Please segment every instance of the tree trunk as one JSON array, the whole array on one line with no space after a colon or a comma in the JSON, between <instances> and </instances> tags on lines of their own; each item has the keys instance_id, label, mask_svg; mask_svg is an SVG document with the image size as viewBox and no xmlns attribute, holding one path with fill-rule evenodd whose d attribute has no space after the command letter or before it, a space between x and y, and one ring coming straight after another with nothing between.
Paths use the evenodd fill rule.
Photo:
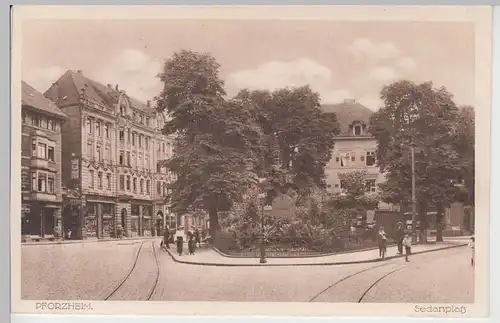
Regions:
<instances>
[{"instance_id":1,"label":"tree trunk","mask_svg":"<svg viewBox=\"0 0 500 323\"><path fill-rule=\"evenodd\" d=\"M419 234L419 243L422 244L426 244L427 242L426 230L427 226L427 207L426 203L421 202L419 206L418 215L420 223Z\"/></svg>"},{"instance_id":2,"label":"tree trunk","mask_svg":"<svg viewBox=\"0 0 500 323\"><path fill-rule=\"evenodd\" d=\"M212 243L214 243L216 238L217 233L219 230L219 225L218 212L217 208L213 207L212 206L209 210L209 218L210 230L210 234L212 241Z\"/></svg>"},{"instance_id":3,"label":"tree trunk","mask_svg":"<svg viewBox=\"0 0 500 323\"><path fill-rule=\"evenodd\" d=\"M443 225L444 211L444 207L443 209L442 205L437 205L436 224L436 230L437 228L436 237L436 242L443 242Z\"/></svg>"}]
</instances>

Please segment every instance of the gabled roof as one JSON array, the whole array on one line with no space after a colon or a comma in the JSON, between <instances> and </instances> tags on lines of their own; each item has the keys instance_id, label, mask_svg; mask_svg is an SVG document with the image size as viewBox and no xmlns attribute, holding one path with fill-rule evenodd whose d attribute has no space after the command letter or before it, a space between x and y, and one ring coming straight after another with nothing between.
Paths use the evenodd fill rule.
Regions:
<instances>
[{"instance_id":1,"label":"gabled roof","mask_svg":"<svg viewBox=\"0 0 500 323\"><path fill-rule=\"evenodd\" d=\"M80 94L83 93L92 100L109 107L114 107L117 102L121 92L117 87L113 87L110 85L104 85L87 77L80 71L76 71L68 70L45 92L45 96L53 101L60 106L70 105L79 103ZM151 113L151 108L142 102L127 95L130 101L131 106L135 109L140 110L146 113Z\"/></svg>"},{"instance_id":2,"label":"gabled roof","mask_svg":"<svg viewBox=\"0 0 500 323\"><path fill-rule=\"evenodd\" d=\"M39 92L27 83L24 81L22 81L22 105L25 106L40 110L48 114L64 119L68 118L57 106L56 104L45 97Z\"/></svg>"},{"instance_id":3,"label":"gabled roof","mask_svg":"<svg viewBox=\"0 0 500 323\"><path fill-rule=\"evenodd\" d=\"M326 113L335 113L341 129L340 136L354 136L351 129L349 127L353 122L357 121L363 123L369 128L370 118L373 113L373 111L353 100L345 100L344 102L337 104L330 104L322 105L322 110Z\"/></svg>"}]
</instances>

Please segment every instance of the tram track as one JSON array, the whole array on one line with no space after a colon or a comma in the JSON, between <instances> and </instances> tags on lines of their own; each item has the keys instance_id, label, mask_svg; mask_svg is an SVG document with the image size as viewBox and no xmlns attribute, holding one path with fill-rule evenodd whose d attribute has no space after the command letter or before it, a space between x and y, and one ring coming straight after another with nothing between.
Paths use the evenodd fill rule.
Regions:
<instances>
[{"instance_id":1,"label":"tram track","mask_svg":"<svg viewBox=\"0 0 500 323\"><path fill-rule=\"evenodd\" d=\"M160 274L160 265L154 241L152 241L149 249L149 243L145 242L142 242L135 256L135 258L130 270L127 274L117 285L104 299L105 301L120 300L128 300L147 301L151 300L158 285ZM148 248L144 246L148 244Z\"/></svg>"},{"instance_id":2,"label":"tram track","mask_svg":"<svg viewBox=\"0 0 500 323\"><path fill-rule=\"evenodd\" d=\"M368 279L369 283L368 283L366 288L361 288L358 294L359 296L352 300L352 302L362 303L369 292L382 281L386 278L410 266L406 264L401 264L393 260L387 261L389 262L378 265L360 270L346 276L336 281L309 299L309 302L319 301L318 299L326 294L330 292L336 287L343 283L345 283L349 280L358 276L365 278L367 278L362 276L372 274L378 270L382 269L383 272L375 275L374 279ZM453 255L460 252L454 252L446 256ZM388 271L383 270L387 266Z\"/></svg>"}]
</instances>

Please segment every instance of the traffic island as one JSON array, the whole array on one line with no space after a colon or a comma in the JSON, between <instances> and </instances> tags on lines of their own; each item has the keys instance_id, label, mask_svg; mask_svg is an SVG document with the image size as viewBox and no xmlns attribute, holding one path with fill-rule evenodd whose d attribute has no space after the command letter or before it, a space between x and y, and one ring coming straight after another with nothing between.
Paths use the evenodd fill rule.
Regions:
<instances>
[{"instance_id":1,"label":"traffic island","mask_svg":"<svg viewBox=\"0 0 500 323\"><path fill-rule=\"evenodd\" d=\"M339 253L331 255L312 257L296 258L267 258L267 263L260 263L258 258L243 258L227 257L211 248L207 248L197 249L194 255L184 254L180 256L175 252L175 248L171 247L172 248L165 250L174 262L191 265L212 266L240 267L279 266L330 266L337 265L358 264L379 262L404 257L404 255L397 255L397 247L389 247L387 251L388 256L383 260L378 257L378 250L374 249L354 252L343 253ZM420 254L454 248L464 247L468 244L463 241L447 241L440 243L421 245L412 246L412 255Z\"/></svg>"}]
</instances>

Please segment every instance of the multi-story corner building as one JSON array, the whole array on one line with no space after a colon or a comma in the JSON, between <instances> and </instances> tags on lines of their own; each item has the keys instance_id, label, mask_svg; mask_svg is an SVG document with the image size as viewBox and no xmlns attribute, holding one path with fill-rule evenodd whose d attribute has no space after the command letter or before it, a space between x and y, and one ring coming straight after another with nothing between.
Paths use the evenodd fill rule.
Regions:
<instances>
[{"instance_id":1,"label":"multi-story corner building","mask_svg":"<svg viewBox=\"0 0 500 323\"><path fill-rule=\"evenodd\" d=\"M343 184L339 179L338 174L347 172L364 170L367 174L366 181L367 192L377 192L377 184L385 180L384 176L376 165L376 154L377 142L368 131L369 121L373 112L367 108L353 100L346 100L342 103L333 105L324 105L323 108L325 112L335 113L340 126L340 131L339 135L335 137L335 145L331 161L327 167L327 182L332 192L341 193Z\"/></svg>"},{"instance_id":2,"label":"multi-story corner building","mask_svg":"<svg viewBox=\"0 0 500 323\"><path fill-rule=\"evenodd\" d=\"M56 227L61 227L61 211L62 203L61 180L61 129L66 116L57 106L28 84L22 81L22 139L21 170L22 202L22 223L21 230L23 235L45 237L54 235Z\"/></svg>"},{"instance_id":3,"label":"multi-story corner building","mask_svg":"<svg viewBox=\"0 0 500 323\"><path fill-rule=\"evenodd\" d=\"M121 232L126 236L144 236L159 234L171 215L164 202L167 191L165 184L171 180L171 174L157 163L172 155L172 143L161 133L165 120L163 115L155 110L149 102L145 104L128 96L118 85L104 85L88 78L80 71L67 71L46 91L45 96L54 101L61 110L65 112L70 120L63 126L62 155L62 166L63 184L69 188L68 199L69 203L63 212L67 230L71 230L78 238L115 236Z\"/></svg>"},{"instance_id":4,"label":"multi-story corner building","mask_svg":"<svg viewBox=\"0 0 500 323\"><path fill-rule=\"evenodd\" d=\"M363 170L367 172L366 179L366 189L368 194L377 192L378 184L385 182L385 176L376 165L376 156L377 142L368 130L370 119L373 112L354 100L344 100L344 102L333 105L323 105L323 111L330 113L335 113L339 122L341 130L339 135L335 137L335 146L333 151L332 158L326 169L328 187L332 193L342 193L343 185L338 176L339 173L344 173ZM447 229L457 228L464 226L464 221L466 210L461 203L453 203L450 208L446 208L444 221ZM391 205L381 202L378 207L382 210L398 210L399 206ZM428 212L430 228L433 229L435 220L434 217L435 212ZM373 221L374 211L367 211L367 221ZM411 211L408 207L404 207L399 210L405 212Z\"/></svg>"}]
</instances>

